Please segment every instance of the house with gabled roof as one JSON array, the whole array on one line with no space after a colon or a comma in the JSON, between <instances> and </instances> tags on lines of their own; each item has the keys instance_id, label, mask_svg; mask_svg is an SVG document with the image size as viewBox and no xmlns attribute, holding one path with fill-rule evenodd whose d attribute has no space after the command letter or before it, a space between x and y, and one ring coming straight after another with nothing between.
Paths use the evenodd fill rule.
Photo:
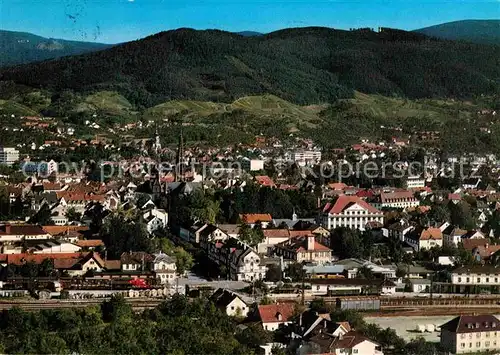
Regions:
<instances>
[{"instance_id":1,"label":"house with gabled roof","mask_svg":"<svg viewBox=\"0 0 500 355\"><path fill-rule=\"evenodd\" d=\"M241 214L239 215L239 219L244 223L248 224L249 225L253 228L257 223L261 223L262 228L266 228L271 224L273 220L271 215L269 214L247 213L249 214Z\"/></svg>"},{"instance_id":2,"label":"house with gabled roof","mask_svg":"<svg viewBox=\"0 0 500 355\"><path fill-rule=\"evenodd\" d=\"M424 249L430 249L434 247L443 247L443 234L439 228L430 227L426 228L420 227L413 230L405 236L405 242L407 243L417 252Z\"/></svg>"},{"instance_id":3,"label":"house with gabled roof","mask_svg":"<svg viewBox=\"0 0 500 355\"><path fill-rule=\"evenodd\" d=\"M500 320L493 315L461 315L440 326L441 333L440 340L441 347L448 352L455 354L470 353L496 353L500 348L500 339L497 338L500 334Z\"/></svg>"},{"instance_id":4,"label":"house with gabled roof","mask_svg":"<svg viewBox=\"0 0 500 355\"><path fill-rule=\"evenodd\" d=\"M332 259L332 250L326 246L316 241L315 235L308 235L306 236L302 236L291 238L289 240L276 244L274 248L274 252L277 256L281 256L286 259L295 261L300 263L303 262L311 262L321 264L330 262Z\"/></svg>"},{"instance_id":5,"label":"house with gabled roof","mask_svg":"<svg viewBox=\"0 0 500 355\"><path fill-rule=\"evenodd\" d=\"M326 204L323 208L321 218L322 224L326 229L331 230L340 227L344 227L363 230L368 222L376 222L383 223L383 213L376 208L360 198L356 196L341 195L335 200Z\"/></svg>"},{"instance_id":6,"label":"house with gabled roof","mask_svg":"<svg viewBox=\"0 0 500 355\"><path fill-rule=\"evenodd\" d=\"M268 331L274 331L278 329L282 326L292 323L292 318L294 314L295 304L290 302L286 303L279 303L267 305L258 305L258 313L259 319L264 329Z\"/></svg>"},{"instance_id":7,"label":"house with gabled roof","mask_svg":"<svg viewBox=\"0 0 500 355\"><path fill-rule=\"evenodd\" d=\"M246 317L250 310L250 307L236 294L228 290L220 288L214 292L210 298L210 300L214 303L216 307L220 309L229 316Z\"/></svg>"}]
</instances>

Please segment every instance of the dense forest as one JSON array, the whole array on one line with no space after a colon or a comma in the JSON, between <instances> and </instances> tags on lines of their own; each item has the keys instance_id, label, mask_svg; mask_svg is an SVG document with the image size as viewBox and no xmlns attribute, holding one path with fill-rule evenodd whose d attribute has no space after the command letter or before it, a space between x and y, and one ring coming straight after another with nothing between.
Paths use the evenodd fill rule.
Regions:
<instances>
[{"instance_id":1,"label":"dense forest","mask_svg":"<svg viewBox=\"0 0 500 355\"><path fill-rule=\"evenodd\" d=\"M55 90L68 89L84 92L95 90L116 90L137 107L147 107L171 99L190 99L229 102L243 95L269 93L298 104L315 104L352 96L354 88L363 92L412 97L457 97L498 93L500 72L500 47L431 39L421 34L387 29L381 32L363 31L346 31L312 27L277 31L263 36L246 37L232 33L214 30L198 31L186 29L164 32L136 41L126 43L103 51L39 63L1 69L0 79L37 88L43 87Z\"/></svg>"}]
</instances>

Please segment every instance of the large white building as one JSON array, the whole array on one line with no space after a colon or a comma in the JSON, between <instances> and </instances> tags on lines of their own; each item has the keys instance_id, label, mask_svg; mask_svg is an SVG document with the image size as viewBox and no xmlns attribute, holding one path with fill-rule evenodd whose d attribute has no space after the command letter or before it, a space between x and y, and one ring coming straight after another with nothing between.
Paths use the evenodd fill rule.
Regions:
<instances>
[{"instance_id":1,"label":"large white building","mask_svg":"<svg viewBox=\"0 0 500 355\"><path fill-rule=\"evenodd\" d=\"M500 348L500 321L494 315L479 315L475 316L459 316L442 325L440 341L441 347L448 352L455 354L470 353L497 353Z\"/></svg>"},{"instance_id":2,"label":"large white building","mask_svg":"<svg viewBox=\"0 0 500 355\"><path fill-rule=\"evenodd\" d=\"M419 200L415 197L411 191L404 190L406 191L382 192L373 205L377 208L405 209L407 208L416 207L420 204Z\"/></svg>"},{"instance_id":3,"label":"large white building","mask_svg":"<svg viewBox=\"0 0 500 355\"><path fill-rule=\"evenodd\" d=\"M404 187L408 189L421 188L425 187L425 179L421 177L417 176L408 176L404 182Z\"/></svg>"},{"instance_id":4,"label":"large white building","mask_svg":"<svg viewBox=\"0 0 500 355\"><path fill-rule=\"evenodd\" d=\"M12 165L19 160L19 152L17 149L13 148L4 147L0 147L0 164L2 164L10 166Z\"/></svg>"},{"instance_id":5,"label":"large white building","mask_svg":"<svg viewBox=\"0 0 500 355\"><path fill-rule=\"evenodd\" d=\"M245 158L241 160L241 168L246 171L259 171L264 170L264 160L260 159L251 159Z\"/></svg>"},{"instance_id":6,"label":"large white building","mask_svg":"<svg viewBox=\"0 0 500 355\"><path fill-rule=\"evenodd\" d=\"M296 163L300 166L311 165L318 164L321 160L322 153L318 150L295 150L297 151L292 151L290 155L292 161Z\"/></svg>"},{"instance_id":7,"label":"large white building","mask_svg":"<svg viewBox=\"0 0 500 355\"><path fill-rule=\"evenodd\" d=\"M345 227L355 229L364 230L367 223L374 222L382 224L384 215L383 213L357 196L352 196L342 195L337 198L337 200L331 203L327 203L323 209L321 222L326 229L331 230L340 227Z\"/></svg>"},{"instance_id":8,"label":"large white building","mask_svg":"<svg viewBox=\"0 0 500 355\"><path fill-rule=\"evenodd\" d=\"M475 265L476 266L461 267L456 269L452 271L451 276L451 281L452 285L457 286L464 288L467 286L500 286L500 269L493 266L489 266Z\"/></svg>"}]
</instances>

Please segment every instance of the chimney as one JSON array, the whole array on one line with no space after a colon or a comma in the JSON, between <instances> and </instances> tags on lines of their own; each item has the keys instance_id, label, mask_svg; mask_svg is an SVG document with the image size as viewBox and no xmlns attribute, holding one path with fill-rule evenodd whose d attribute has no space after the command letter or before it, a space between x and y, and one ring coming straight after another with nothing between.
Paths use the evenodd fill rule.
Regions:
<instances>
[{"instance_id":1,"label":"chimney","mask_svg":"<svg viewBox=\"0 0 500 355\"><path fill-rule=\"evenodd\" d=\"M307 239L307 250L314 250L315 248L315 237L313 236L308 236Z\"/></svg>"},{"instance_id":2,"label":"chimney","mask_svg":"<svg viewBox=\"0 0 500 355\"><path fill-rule=\"evenodd\" d=\"M5 224L5 233L7 234L11 234L11 224Z\"/></svg>"}]
</instances>

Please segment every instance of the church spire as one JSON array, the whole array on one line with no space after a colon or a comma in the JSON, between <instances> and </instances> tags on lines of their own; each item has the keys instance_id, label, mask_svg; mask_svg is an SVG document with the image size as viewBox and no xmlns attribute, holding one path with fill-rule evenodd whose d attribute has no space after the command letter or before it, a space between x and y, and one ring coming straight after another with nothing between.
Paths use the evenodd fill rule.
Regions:
<instances>
[{"instance_id":1,"label":"church spire","mask_svg":"<svg viewBox=\"0 0 500 355\"><path fill-rule=\"evenodd\" d=\"M161 150L161 146L160 137L158 131L158 126L156 123L155 132L155 139L153 148L156 155L158 157Z\"/></svg>"},{"instance_id":2,"label":"church spire","mask_svg":"<svg viewBox=\"0 0 500 355\"><path fill-rule=\"evenodd\" d=\"M176 172L175 177L176 181L184 181L184 146L183 131L182 122L181 124L180 133L176 159Z\"/></svg>"}]
</instances>

